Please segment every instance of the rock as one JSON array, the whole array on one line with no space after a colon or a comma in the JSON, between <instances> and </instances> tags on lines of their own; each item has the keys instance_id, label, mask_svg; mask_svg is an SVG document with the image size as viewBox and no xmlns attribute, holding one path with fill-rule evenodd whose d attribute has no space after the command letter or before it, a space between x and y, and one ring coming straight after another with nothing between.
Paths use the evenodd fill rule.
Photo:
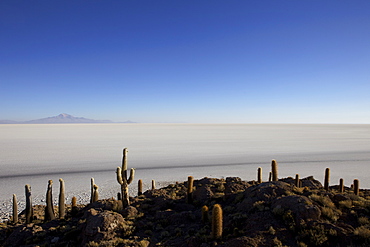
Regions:
<instances>
[{"instance_id":1,"label":"rock","mask_svg":"<svg viewBox=\"0 0 370 247\"><path fill-rule=\"evenodd\" d=\"M86 223L82 227L82 236L83 242L82 240L83 245L91 241L95 241L95 242L99 241L113 239L116 235L116 231L120 229L125 223L125 221L121 214L116 213L111 211L104 211L100 213L94 209L90 209L85 213L84 217L86 217Z\"/></svg>"},{"instance_id":2,"label":"rock","mask_svg":"<svg viewBox=\"0 0 370 247\"><path fill-rule=\"evenodd\" d=\"M313 220L317 220L320 218L321 212L319 208L315 205L313 205L311 201L307 197L298 195L290 195L292 196L287 196L276 199L272 204L272 208L273 212L281 209L285 211L286 211L290 210L293 214L295 219L295 221L298 225L301 219L306 221Z\"/></svg>"}]
</instances>

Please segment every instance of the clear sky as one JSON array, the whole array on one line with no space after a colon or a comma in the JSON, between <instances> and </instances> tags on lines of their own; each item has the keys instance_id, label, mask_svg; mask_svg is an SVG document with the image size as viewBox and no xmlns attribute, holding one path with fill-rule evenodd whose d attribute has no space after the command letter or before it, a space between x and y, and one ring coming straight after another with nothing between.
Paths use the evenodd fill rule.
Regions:
<instances>
[{"instance_id":1,"label":"clear sky","mask_svg":"<svg viewBox=\"0 0 370 247\"><path fill-rule=\"evenodd\" d=\"M0 5L0 119L28 120L66 113L76 116L117 121L158 122L219 123L370 123L370 1L366 0L275 0L271 1L241 0L85 0L42 1L28 0L1 0Z\"/></svg>"}]
</instances>

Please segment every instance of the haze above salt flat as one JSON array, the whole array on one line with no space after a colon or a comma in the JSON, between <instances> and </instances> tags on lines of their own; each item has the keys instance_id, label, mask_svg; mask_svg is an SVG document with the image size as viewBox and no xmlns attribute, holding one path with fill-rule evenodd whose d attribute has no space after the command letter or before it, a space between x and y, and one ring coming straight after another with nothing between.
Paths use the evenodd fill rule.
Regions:
<instances>
[{"instance_id":1,"label":"haze above salt flat","mask_svg":"<svg viewBox=\"0 0 370 247\"><path fill-rule=\"evenodd\" d=\"M153 178L158 182L171 181L185 181L190 174L196 178L237 176L245 180L252 180L256 178L256 169L262 166L264 179L268 178L271 160L276 159L279 165L279 177L295 176L296 172L302 177L313 175L317 179L322 181L325 167L331 167L331 184L337 184L340 177L344 178L346 187L350 185L355 178L360 179L361 187L370 188L369 172L370 151L370 125L333 125L265 124L39 124L23 124L21 125L0 125L0 148L1 166L0 183L0 199L10 199L13 193L24 195L24 184L31 184L34 196L41 198L45 193L48 178L54 180L55 190L59 187L57 181L61 176L66 182L67 193L89 193L90 178L94 177L104 196L114 196L119 190L119 186L115 179L115 168L121 165L122 151L124 147L128 147L128 167L136 169L135 181L141 179L148 185ZM137 185L134 181L131 189Z\"/></svg>"}]
</instances>

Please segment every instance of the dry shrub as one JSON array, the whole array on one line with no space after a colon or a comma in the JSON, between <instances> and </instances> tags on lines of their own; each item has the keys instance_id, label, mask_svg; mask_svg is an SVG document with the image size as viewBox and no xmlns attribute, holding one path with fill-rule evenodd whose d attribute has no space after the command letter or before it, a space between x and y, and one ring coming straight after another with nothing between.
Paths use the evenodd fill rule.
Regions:
<instances>
[{"instance_id":1,"label":"dry shrub","mask_svg":"<svg viewBox=\"0 0 370 247\"><path fill-rule=\"evenodd\" d=\"M366 217L359 217L358 220L359 224L362 225L366 225L370 223L369 219Z\"/></svg>"},{"instance_id":2,"label":"dry shrub","mask_svg":"<svg viewBox=\"0 0 370 247\"><path fill-rule=\"evenodd\" d=\"M339 202L339 207L342 208L348 208L348 209L352 207L352 201L350 200L344 200Z\"/></svg>"},{"instance_id":3,"label":"dry shrub","mask_svg":"<svg viewBox=\"0 0 370 247\"><path fill-rule=\"evenodd\" d=\"M354 230L354 234L362 238L366 239L370 238L370 230L364 226L361 226L359 227Z\"/></svg>"},{"instance_id":4,"label":"dry shrub","mask_svg":"<svg viewBox=\"0 0 370 247\"><path fill-rule=\"evenodd\" d=\"M333 203L329 197L315 194L313 194L309 196L310 199L322 205L323 206L331 208L335 208L335 204Z\"/></svg>"}]
</instances>

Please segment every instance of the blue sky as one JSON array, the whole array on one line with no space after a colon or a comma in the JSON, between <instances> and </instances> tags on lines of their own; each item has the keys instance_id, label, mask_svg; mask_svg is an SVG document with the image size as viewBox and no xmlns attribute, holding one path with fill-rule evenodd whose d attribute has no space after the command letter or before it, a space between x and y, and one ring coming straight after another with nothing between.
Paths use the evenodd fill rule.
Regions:
<instances>
[{"instance_id":1,"label":"blue sky","mask_svg":"<svg viewBox=\"0 0 370 247\"><path fill-rule=\"evenodd\" d=\"M249 1L241 0L226 1L210 0L155 0L33 1L1 0L0 5L0 119L27 120L57 115L63 113L97 119L109 119L115 121L213 123L370 123L370 1L314 0Z\"/></svg>"}]
</instances>

